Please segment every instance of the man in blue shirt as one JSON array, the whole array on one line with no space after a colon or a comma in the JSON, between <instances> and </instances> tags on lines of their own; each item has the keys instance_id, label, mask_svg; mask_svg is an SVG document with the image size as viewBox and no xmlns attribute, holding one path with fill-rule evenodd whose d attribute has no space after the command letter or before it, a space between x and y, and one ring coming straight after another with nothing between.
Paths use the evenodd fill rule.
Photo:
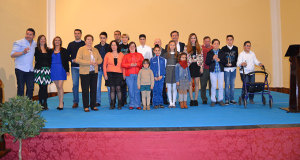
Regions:
<instances>
[{"instance_id":1,"label":"man in blue shirt","mask_svg":"<svg viewBox=\"0 0 300 160\"><path fill-rule=\"evenodd\" d=\"M35 36L35 30L32 28L28 28L26 31L25 38L14 42L13 47L11 54L11 57L15 59L15 71L17 82L17 95L20 96L24 96L24 87L26 83L26 96L31 99L32 99L33 95L34 85L34 79L33 64L33 60L36 44L37 43L33 40Z\"/></svg>"}]
</instances>

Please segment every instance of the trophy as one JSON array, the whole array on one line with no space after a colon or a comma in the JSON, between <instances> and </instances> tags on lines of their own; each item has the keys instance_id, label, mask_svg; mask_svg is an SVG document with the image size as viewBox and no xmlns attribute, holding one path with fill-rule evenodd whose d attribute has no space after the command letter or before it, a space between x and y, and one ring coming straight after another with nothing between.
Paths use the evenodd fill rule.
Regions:
<instances>
[{"instance_id":1,"label":"trophy","mask_svg":"<svg viewBox=\"0 0 300 160\"><path fill-rule=\"evenodd\" d=\"M232 66L232 62L231 64L232 59L231 58L233 57L233 53L231 52L229 52L228 57L228 61L227 66Z\"/></svg>"}]
</instances>

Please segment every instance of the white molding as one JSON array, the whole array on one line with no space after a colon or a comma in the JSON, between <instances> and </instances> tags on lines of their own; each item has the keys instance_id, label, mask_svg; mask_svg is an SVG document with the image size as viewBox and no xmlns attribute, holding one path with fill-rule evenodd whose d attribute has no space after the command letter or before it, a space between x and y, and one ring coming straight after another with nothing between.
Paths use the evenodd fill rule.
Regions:
<instances>
[{"instance_id":1,"label":"white molding","mask_svg":"<svg viewBox=\"0 0 300 160\"><path fill-rule=\"evenodd\" d=\"M282 70L283 72L282 65L282 43L281 28L281 24L280 5L280 0L270 0L271 23L272 39L272 62L273 66L272 79L272 86L275 87L283 87L283 77Z\"/></svg>"},{"instance_id":2,"label":"white molding","mask_svg":"<svg viewBox=\"0 0 300 160\"><path fill-rule=\"evenodd\" d=\"M46 22L47 28L47 42L49 47L52 47L52 41L56 34L56 0L47 0L47 24ZM57 92L57 90L53 82L52 84L48 85L48 91L51 92Z\"/></svg>"},{"instance_id":3,"label":"white molding","mask_svg":"<svg viewBox=\"0 0 300 160\"><path fill-rule=\"evenodd\" d=\"M51 47L52 47L52 41L56 34L56 6L55 8L56 4L56 0L47 0L47 32L48 46Z\"/></svg>"}]
</instances>

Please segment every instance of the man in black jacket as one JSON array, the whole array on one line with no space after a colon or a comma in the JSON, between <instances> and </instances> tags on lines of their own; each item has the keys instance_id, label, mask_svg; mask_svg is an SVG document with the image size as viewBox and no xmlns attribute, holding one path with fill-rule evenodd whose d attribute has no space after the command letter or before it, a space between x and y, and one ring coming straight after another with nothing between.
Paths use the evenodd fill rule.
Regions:
<instances>
[{"instance_id":1,"label":"man in black jacket","mask_svg":"<svg viewBox=\"0 0 300 160\"><path fill-rule=\"evenodd\" d=\"M225 105L229 105L229 103L234 104L236 104L236 102L234 99L235 77L236 79L236 65L238 57L238 47L237 47L233 45L234 39L233 35L227 35L226 37L226 41L227 45L223 47L222 48L221 50L225 53L226 57L227 63L224 67L224 71L225 89Z\"/></svg>"},{"instance_id":2,"label":"man in black jacket","mask_svg":"<svg viewBox=\"0 0 300 160\"><path fill-rule=\"evenodd\" d=\"M101 32L99 36L100 40L100 43L94 47L99 50L99 52L102 59L104 60L104 58L109 49L109 44L106 43L107 39L107 33L105 32ZM102 84L103 68L103 64L102 62L99 66L98 64L98 78L97 87L96 102L96 106L100 106L101 104L101 88ZM107 87L109 93L110 93L110 89L111 88ZM108 96L109 98L109 103L110 101L110 96ZM109 95L111 94L107 94Z\"/></svg>"},{"instance_id":3,"label":"man in black jacket","mask_svg":"<svg viewBox=\"0 0 300 160\"><path fill-rule=\"evenodd\" d=\"M176 31L173 31L170 33L171 39L175 41L177 45L176 45L178 53L179 52L183 52L184 50L185 44L181 42L179 42L179 32L175 30ZM166 45L165 49L167 52L168 45Z\"/></svg>"},{"instance_id":4,"label":"man in black jacket","mask_svg":"<svg viewBox=\"0 0 300 160\"><path fill-rule=\"evenodd\" d=\"M170 35L172 41L173 39L176 43L176 47L178 52L183 52L184 50L185 44L181 42L179 42L179 32L175 30L171 32ZM164 103L164 104L168 104L167 99L166 88L166 84L164 83L163 91ZM166 53L168 48L168 43L165 47L165 51L164 53ZM163 54L163 52L161 53Z\"/></svg>"},{"instance_id":5,"label":"man in black jacket","mask_svg":"<svg viewBox=\"0 0 300 160\"><path fill-rule=\"evenodd\" d=\"M82 32L80 29L75 29L74 32L75 41L70 42L67 48L67 52L71 58L71 69L73 85L72 92L73 90L73 104L72 108L76 108L78 107L79 99L79 64L77 64L75 60L78 52L79 48L85 45L85 42L81 40Z\"/></svg>"}]
</instances>

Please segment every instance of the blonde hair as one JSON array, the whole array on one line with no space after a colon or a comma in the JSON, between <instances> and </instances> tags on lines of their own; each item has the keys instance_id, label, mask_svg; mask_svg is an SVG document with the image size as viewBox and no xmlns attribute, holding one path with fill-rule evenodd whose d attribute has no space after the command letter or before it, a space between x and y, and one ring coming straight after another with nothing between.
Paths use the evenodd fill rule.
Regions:
<instances>
[{"instance_id":1,"label":"blonde hair","mask_svg":"<svg viewBox=\"0 0 300 160\"><path fill-rule=\"evenodd\" d=\"M126 37L127 37L129 41L130 39L129 35L125 33L126 34L122 34L121 37L121 38Z\"/></svg>"}]
</instances>

